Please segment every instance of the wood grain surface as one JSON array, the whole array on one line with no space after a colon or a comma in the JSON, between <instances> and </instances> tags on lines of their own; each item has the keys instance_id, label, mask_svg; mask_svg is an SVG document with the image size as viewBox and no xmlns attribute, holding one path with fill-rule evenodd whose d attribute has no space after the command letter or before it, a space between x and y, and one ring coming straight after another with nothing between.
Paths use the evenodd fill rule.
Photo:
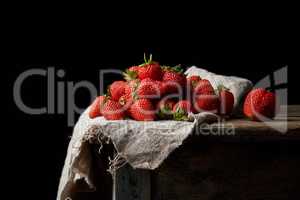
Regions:
<instances>
[{"instance_id":1,"label":"wood grain surface","mask_svg":"<svg viewBox=\"0 0 300 200\"><path fill-rule=\"evenodd\" d=\"M266 136L279 137L283 138L285 137L300 138L300 106L296 105L288 106L287 110L288 112L288 116L278 116L273 120L265 122L259 122L250 120L245 118L224 120L219 120L219 122L215 123L209 125L204 127L200 127L200 129L205 130L212 133L217 132L223 132L226 136L226 130L234 130L234 135L239 136Z\"/></svg>"},{"instance_id":2,"label":"wood grain surface","mask_svg":"<svg viewBox=\"0 0 300 200\"><path fill-rule=\"evenodd\" d=\"M277 200L300 199L299 181L300 179L300 152L299 147L300 143L280 142L261 143L243 142L212 142L204 141L197 144L190 144L178 149L164 162L160 168L153 172L152 177L152 199L159 200L224 200L228 199L233 200L252 200L256 199Z\"/></svg>"}]
</instances>

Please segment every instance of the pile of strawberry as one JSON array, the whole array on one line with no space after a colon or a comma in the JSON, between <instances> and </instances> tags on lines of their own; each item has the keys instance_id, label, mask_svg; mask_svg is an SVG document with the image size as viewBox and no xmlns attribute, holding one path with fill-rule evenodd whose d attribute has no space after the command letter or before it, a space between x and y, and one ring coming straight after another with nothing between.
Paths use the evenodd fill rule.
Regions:
<instances>
[{"instance_id":1,"label":"pile of strawberry","mask_svg":"<svg viewBox=\"0 0 300 200\"><path fill-rule=\"evenodd\" d=\"M149 59L144 58L144 63L140 65L129 67L124 74L124 80L115 81L108 87L108 94L97 97L91 106L89 114L90 118L94 118L103 115L105 119L110 120L133 119L139 121L151 121L159 119L164 120L180 120L184 121L188 120L188 112L197 113L205 111L215 113L226 117L232 113L234 102L234 95L224 86L219 86L216 92L209 81L198 76L192 76L187 78L183 73L182 67L178 65L174 67L162 66L157 62L153 61L151 54ZM256 119L255 115L244 102L246 106L243 110L247 110L246 115L252 119ZM272 109L267 110L261 109L262 112L267 112L266 116L271 117ZM273 97L269 97L271 102ZM259 98L263 98L261 95Z\"/></svg>"}]
</instances>

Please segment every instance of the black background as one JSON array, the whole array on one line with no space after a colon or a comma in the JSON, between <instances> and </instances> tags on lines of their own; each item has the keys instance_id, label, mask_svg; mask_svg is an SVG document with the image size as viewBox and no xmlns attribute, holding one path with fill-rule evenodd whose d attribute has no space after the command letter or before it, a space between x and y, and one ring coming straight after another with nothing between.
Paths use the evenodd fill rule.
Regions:
<instances>
[{"instance_id":1,"label":"black background","mask_svg":"<svg viewBox=\"0 0 300 200\"><path fill-rule=\"evenodd\" d=\"M96 86L98 82L98 74L100 69L107 68L113 68L124 69L129 66L143 62L143 52L152 53L155 59L161 63L171 65L180 63L185 66L195 65L220 74L241 76L252 80L254 83L277 69L288 65L288 83L289 95L288 99L290 104L300 104L297 90L298 80L297 69L299 65L294 63L297 53L291 46L295 45L289 34L281 35L287 29L276 27L267 33L260 29L254 31L249 27L241 27L236 31L228 32L226 26L221 26L210 35L206 33L207 29L200 30L203 34L191 31L191 29L175 27L169 30L167 21L161 30L154 26L147 27L143 29L138 28L132 29L128 28L125 34L121 34L116 26L109 34L106 28L101 29L102 34L97 35L87 29L86 32L91 33L93 37L86 34L79 39L73 35L77 29L67 32L63 32L59 29L44 28L27 33L28 27L22 28L23 32L15 37L11 46L7 51L11 52L10 61L18 63L37 63L35 64L7 64L4 73L8 92L6 96L8 100L3 107L8 113L5 124L8 128L4 135L8 138L4 140L8 145L4 154L7 159L7 167L11 169L10 178L7 184L9 188L19 188L10 193L11 197L20 196L35 199L55 199L58 183L64 160L68 143L72 132L72 127L67 127L67 115L29 115L24 113L17 108L13 100L13 84L18 75L27 69L36 68L46 68L50 66L66 70L66 76L59 81L74 81L89 80ZM44 105L46 101L46 80L33 78L24 85L22 95L26 104L34 106ZM84 108L90 104L86 91L78 91L76 98L77 105ZM40 36L44 31L48 31L47 37ZM158 40L158 35L163 37Z\"/></svg>"}]
</instances>

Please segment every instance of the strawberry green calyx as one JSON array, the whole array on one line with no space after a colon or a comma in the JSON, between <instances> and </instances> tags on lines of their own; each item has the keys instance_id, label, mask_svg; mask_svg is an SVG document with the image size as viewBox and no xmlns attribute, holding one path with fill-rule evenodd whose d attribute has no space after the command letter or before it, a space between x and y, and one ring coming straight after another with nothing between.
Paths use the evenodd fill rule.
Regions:
<instances>
[{"instance_id":1,"label":"strawberry green calyx","mask_svg":"<svg viewBox=\"0 0 300 200\"><path fill-rule=\"evenodd\" d=\"M139 74L135 71L132 71L127 69L123 74L125 80L128 81L132 80L137 79L138 75Z\"/></svg>"},{"instance_id":2,"label":"strawberry green calyx","mask_svg":"<svg viewBox=\"0 0 300 200\"><path fill-rule=\"evenodd\" d=\"M172 107L171 109L168 105L164 105L166 106L163 106L159 109L158 114L157 114L160 119L170 119L170 115L172 118Z\"/></svg>"},{"instance_id":3,"label":"strawberry green calyx","mask_svg":"<svg viewBox=\"0 0 300 200\"><path fill-rule=\"evenodd\" d=\"M163 71L170 71L172 67L164 65L162 65L161 68Z\"/></svg>"},{"instance_id":4,"label":"strawberry green calyx","mask_svg":"<svg viewBox=\"0 0 300 200\"><path fill-rule=\"evenodd\" d=\"M173 71L179 73L183 73L183 70L181 64L179 64L173 67L172 68Z\"/></svg>"},{"instance_id":5,"label":"strawberry green calyx","mask_svg":"<svg viewBox=\"0 0 300 200\"><path fill-rule=\"evenodd\" d=\"M173 67L169 66L161 66L162 70L165 71L172 71L178 73L183 73L183 70L181 64L179 64Z\"/></svg>"},{"instance_id":6,"label":"strawberry green calyx","mask_svg":"<svg viewBox=\"0 0 300 200\"><path fill-rule=\"evenodd\" d=\"M184 109L180 108L177 108L173 115L174 120L181 121L188 121L188 118L187 113Z\"/></svg>"}]
</instances>

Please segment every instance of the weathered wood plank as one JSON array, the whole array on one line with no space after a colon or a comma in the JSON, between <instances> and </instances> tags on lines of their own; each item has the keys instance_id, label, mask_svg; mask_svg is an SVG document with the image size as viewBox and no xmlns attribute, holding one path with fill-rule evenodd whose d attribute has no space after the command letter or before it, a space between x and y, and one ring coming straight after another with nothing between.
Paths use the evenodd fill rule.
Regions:
<instances>
[{"instance_id":1,"label":"weathered wood plank","mask_svg":"<svg viewBox=\"0 0 300 200\"><path fill-rule=\"evenodd\" d=\"M300 105L293 105L287 107L288 113L288 117L279 117L273 120L266 122L258 122L249 120L245 118L224 120L211 124L206 127L200 127L205 131L209 131L212 133L225 133L226 136L226 132L233 133L226 130L233 130L234 135L241 136L268 136L291 137L296 137L300 138Z\"/></svg>"},{"instance_id":2,"label":"weathered wood plank","mask_svg":"<svg viewBox=\"0 0 300 200\"><path fill-rule=\"evenodd\" d=\"M232 130L233 129L235 135L241 135L264 136L296 136L300 137L300 117L299 119L295 118L292 119L288 119L288 121L276 120L268 122L268 124L261 122L249 121L251 120L245 119L234 119L217 123L214 123L206 127L202 127L208 131L215 132L218 130L224 133L228 130Z\"/></svg>"},{"instance_id":3,"label":"weathered wood plank","mask_svg":"<svg viewBox=\"0 0 300 200\"><path fill-rule=\"evenodd\" d=\"M131 166L127 165L117 170L115 177L113 192L113 199L116 200L150 200L151 198L151 188L150 171L146 170L137 170L139 169L134 170Z\"/></svg>"}]
</instances>

